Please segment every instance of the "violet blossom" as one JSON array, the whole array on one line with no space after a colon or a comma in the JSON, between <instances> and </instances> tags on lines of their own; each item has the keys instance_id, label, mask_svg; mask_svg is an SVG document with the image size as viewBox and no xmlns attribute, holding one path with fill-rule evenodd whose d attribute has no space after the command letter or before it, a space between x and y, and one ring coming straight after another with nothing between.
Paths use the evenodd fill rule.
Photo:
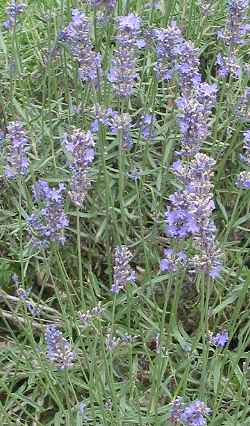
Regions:
<instances>
[{"instance_id":1,"label":"violet blossom","mask_svg":"<svg viewBox=\"0 0 250 426\"><path fill-rule=\"evenodd\" d=\"M136 68L137 60L137 49L144 47L145 43L140 37L140 33L141 19L132 13L126 16L121 16L117 18L117 32L116 39L117 45L114 51L112 62L108 77L117 96L128 97L132 95L134 91L135 82L139 79Z\"/></svg>"},{"instance_id":2,"label":"violet blossom","mask_svg":"<svg viewBox=\"0 0 250 426\"><path fill-rule=\"evenodd\" d=\"M89 174L90 167L94 159L95 155L95 142L92 134L90 131L84 132L79 129L75 129L71 134L65 135L64 142L63 141L69 159L68 161L72 172L71 183L69 194L72 202L78 207L82 206L86 198L89 189L91 185L90 181Z\"/></svg>"},{"instance_id":3,"label":"violet blossom","mask_svg":"<svg viewBox=\"0 0 250 426\"><path fill-rule=\"evenodd\" d=\"M62 369L68 368L72 366L74 362L76 357L76 353L72 351L70 343L65 339L60 331L53 325L48 325L45 330L45 339L47 346L47 357L57 368Z\"/></svg>"},{"instance_id":4,"label":"violet blossom","mask_svg":"<svg viewBox=\"0 0 250 426\"><path fill-rule=\"evenodd\" d=\"M228 342L229 338L229 336L227 330L223 330L214 335L211 332L208 336L209 343L217 347L218 348L224 348Z\"/></svg>"},{"instance_id":5,"label":"violet blossom","mask_svg":"<svg viewBox=\"0 0 250 426\"><path fill-rule=\"evenodd\" d=\"M213 175L214 160L210 158L206 154L197 153L194 158L188 163L178 160L173 165L173 171L175 175L182 184L183 188L177 191L169 197L169 205L165 217L165 234L170 237L184 240L188 238L192 238L197 254L188 260L188 266L191 271L203 271L209 274L212 278L216 278L219 274L222 267L221 259L222 255L216 241L216 228L212 219L212 214L215 207L213 199L211 179Z\"/></svg>"},{"instance_id":6,"label":"violet blossom","mask_svg":"<svg viewBox=\"0 0 250 426\"><path fill-rule=\"evenodd\" d=\"M134 270L130 267L130 262L133 256L130 251L124 244L115 248L114 256L113 277L113 282L112 286L111 291L116 294L126 287L127 284L130 283L134 284L136 279L136 274Z\"/></svg>"},{"instance_id":7,"label":"violet blossom","mask_svg":"<svg viewBox=\"0 0 250 426\"><path fill-rule=\"evenodd\" d=\"M10 123L7 127L7 132L5 137L7 144L7 150L5 170L5 176L10 179L17 179L18 177L27 175L29 170L29 161L27 155L27 151L29 148L29 141L24 127L22 123L17 121Z\"/></svg>"},{"instance_id":8,"label":"violet blossom","mask_svg":"<svg viewBox=\"0 0 250 426\"><path fill-rule=\"evenodd\" d=\"M211 413L211 409L207 407L207 406L203 401L197 400L191 403L187 404L183 402L182 398L178 397L170 404L171 406L170 419L171 423L176 424L181 424L185 426L203 426L207 425L206 416Z\"/></svg>"},{"instance_id":9,"label":"violet blossom","mask_svg":"<svg viewBox=\"0 0 250 426\"><path fill-rule=\"evenodd\" d=\"M63 184L59 184L58 189L50 188L47 182L40 179L33 187L33 191L34 201L38 204L40 208L37 208L34 213L27 218L30 233L32 234L32 242L34 246L42 248L48 247L51 242L56 242L64 245L65 240L64 229L68 226L69 222L63 208L63 193L65 189Z\"/></svg>"},{"instance_id":10,"label":"violet blossom","mask_svg":"<svg viewBox=\"0 0 250 426\"><path fill-rule=\"evenodd\" d=\"M83 81L92 82L96 83L99 79L101 75L101 55L95 52L93 48L92 42L90 38L90 26L88 20L83 12L77 9L72 9L72 20L62 33L61 32L60 39L66 42L74 59L78 62L79 66L79 78Z\"/></svg>"},{"instance_id":11,"label":"violet blossom","mask_svg":"<svg viewBox=\"0 0 250 426\"><path fill-rule=\"evenodd\" d=\"M6 8L6 14L8 17L8 18L3 24L4 29L8 30L14 27L17 21L19 15L23 13L27 6L23 3L19 3L15 0L12 0Z\"/></svg>"}]
</instances>

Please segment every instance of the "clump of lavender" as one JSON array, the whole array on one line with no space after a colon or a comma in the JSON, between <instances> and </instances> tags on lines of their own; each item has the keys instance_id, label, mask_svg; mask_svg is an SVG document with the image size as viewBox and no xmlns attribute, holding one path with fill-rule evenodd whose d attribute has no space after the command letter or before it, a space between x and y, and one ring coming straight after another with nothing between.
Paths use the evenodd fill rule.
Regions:
<instances>
[{"instance_id":1,"label":"clump of lavender","mask_svg":"<svg viewBox=\"0 0 250 426\"><path fill-rule=\"evenodd\" d=\"M237 105L236 110L236 115L240 120L244 122L244 121L249 122L250 120L250 88L246 88L243 94L240 98Z\"/></svg>"},{"instance_id":2,"label":"clump of lavender","mask_svg":"<svg viewBox=\"0 0 250 426\"><path fill-rule=\"evenodd\" d=\"M226 54L224 56L219 53L217 57L217 64L219 65L218 74L222 77L226 77L230 73L234 74L238 78L240 74L240 66L238 62L237 55L237 46L246 44L245 36L249 34L250 30L250 25L246 23L248 18L247 13L249 4L248 0L230 0L228 4L228 13L224 29L218 32L218 38L222 40L227 50Z\"/></svg>"},{"instance_id":3,"label":"clump of lavender","mask_svg":"<svg viewBox=\"0 0 250 426\"><path fill-rule=\"evenodd\" d=\"M89 171L92 162L93 162L95 155L95 142L92 135L91 131L84 132L79 129L75 129L70 135L66 135L64 139L64 144L67 153L69 157L69 161L70 167L72 171L71 188L69 194L72 201L77 207L81 207L83 204L90 186Z\"/></svg>"},{"instance_id":4,"label":"clump of lavender","mask_svg":"<svg viewBox=\"0 0 250 426\"><path fill-rule=\"evenodd\" d=\"M3 24L4 29L8 30L12 28L16 25L19 15L23 13L27 6L23 3L19 3L15 0L12 0L6 8L6 14L8 17L8 18Z\"/></svg>"},{"instance_id":5,"label":"clump of lavender","mask_svg":"<svg viewBox=\"0 0 250 426\"><path fill-rule=\"evenodd\" d=\"M60 38L68 44L71 53L74 59L78 62L79 66L79 76L81 80L89 82L98 82L101 75L101 55L95 52L90 38L90 26L88 20L83 12L74 8L72 11L72 20L70 23L61 34Z\"/></svg>"},{"instance_id":6,"label":"clump of lavender","mask_svg":"<svg viewBox=\"0 0 250 426\"><path fill-rule=\"evenodd\" d=\"M113 278L113 282L112 286L111 291L116 294L126 287L127 284L130 283L134 284L136 279L136 274L134 270L130 267L130 262L133 256L129 250L125 245L115 247L114 257Z\"/></svg>"},{"instance_id":7,"label":"clump of lavender","mask_svg":"<svg viewBox=\"0 0 250 426\"><path fill-rule=\"evenodd\" d=\"M42 208L38 209L35 213L28 217L27 221L31 232L33 236L32 241L33 245L42 248L46 248L52 242L56 242L62 244L65 242L64 229L68 226L69 222L63 208L63 199L64 185L60 183L58 189L50 188L47 182L40 179L33 187L33 196L34 200L38 205L42 205Z\"/></svg>"},{"instance_id":8,"label":"clump of lavender","mask_svg":"<svg viewBox=\"0 0 250 426\"><path fill-rule=\"evenodd\" d=\"M98 305L93 308L88 310L84 313L80 314L79 318L82 323L87 326L90 325L93 320L101 317L104 311L103 307L102 307L100 302L99 301Z\"/></svg>"},{"instance_id":9,"label":"clump of lavender","mask_svg":"<svg viewBox=\"0 0 250 426\"><path fill-rule=\"evenodd\" d=\"M203 426L207 424L206 416L212 412L203 401L197 400L193 402L188 404L184 404L181 398L179 397L171 403L171 407L170 420L173 424L181 424L185 426Z\"/></svg>"},{"instance_id":10,"label":"clump of lavender","mask_svg":"<svg viewBox=\"0 0 250 426\"><path fill-rule=\"evenodd\" d=\"M210 158L205 154L197 153L194 158L188 163L179 160L174 163L173 170L175 175L183 185L183 189L177 191L169 197L169 205L165 217L165 229L166 235L175 238L182 239L191 238L198 253L191 259L189 259L189 267L195 271L204 271L214 278L218 276L221 268L221 253L217 245L216 238L216 228L211 218L214 208L213 196L212 191L213 187L211 180L213 173L214 160Z\"/></svg>"},{"instance_id":11,"label":"clump of lavender","mask_svg":"<svg viewBox=\"0 0 250 426\"><path fill-rule=\"evenodd\" d=\"M70 343L65 339L60 331L53 325L48 325L45 330L45 339L47 346L47 357L57 368L62 369L68 368L72 366L74 362L76 357L76 353L72 351Z\"/></svg>"},{"instance_id":12,"label":"clump of lavender","mask_svg":"<svg viewBox=\"0 0 250 426\"><path fill-rule=\"evenodd\" d=\"M116 38L117 46L114 51L113 58L108 78L111 83L114 91L119 96L124 97L128 97L132 95L134 91L134 86L137 79L138 81L138 74L136 68L138 48L144 47L145 43L140 37L140 33L141 19L132 13L126 16L121 16L117 18L117 33Z\"/></svg>"},{"instance_id":13,"label":"clump of lavender","mask_svg":"<svg viewBox=\"0 0 250 426\"><path fill-rule=\"evenodd\" d=\"M177 117L177 122L179 126L181 134L181 150L179 154L191 157L200 151L201 145L206 139L209 133L210 120L212 109L216 103L217 86L213 84L202 83L196 87L191 96L183 96L176 101L179 110Z\"/></svg>"},{"instance_id":14,"label":"clump of lavender","mask_svg":"<svg viewBox=\"0 0 250 426\"><path fill-rule=\"evenodd\" d=\"M181 31L177 26L175 22L174 22L166 29L157 29L153 31L153 36L155 40L157 59L156 72L158 79L170 80L175 76L177 77L182 93L188 94L191 89L201 81L201 77L199 71L199 49L195 48L193 44L183 38Z\"/></svg>"},{"instance_id":15,"label":"clump of lavender","mask_svg":"<svg viewBox=\"0 0 250 426\"><path fill-rule=\"evenodd\" d=\"M161 261L160 263L160 267L161 271L166 272L175 272L181 267L186 265L187 263L187 255L182 251L177 251L171 248L167 248L169 249L164 249L164 257Z\"/></svg>"},{"instance_id":16,"label":"clump of lavender","mask_svg":"<svg viewBox=\"0 0 250 426\"><path fill-rule=\"evenodd\" d=\"M217 347L218 348L224 348L226 345L229 339L229 336L227 330L223 330L214 335L211 332L208 336L209 343Z\"/></svg>"},{"instance_id":17,"label":"clump of lavender","mask_svg":"<svg viewBox=\"0 0 250 426\"><path fill-rule=\"evenodd\" d=\"M27 155L27 151L29 147L29 141L24 127L21 122L11 122L7 128L7 132L5 136L7 144L7 150L5 172L5 176L10 179L15 179L21 176L24 176L28 174L29 166L29 161Z\"/></svg>"}]
</instances>

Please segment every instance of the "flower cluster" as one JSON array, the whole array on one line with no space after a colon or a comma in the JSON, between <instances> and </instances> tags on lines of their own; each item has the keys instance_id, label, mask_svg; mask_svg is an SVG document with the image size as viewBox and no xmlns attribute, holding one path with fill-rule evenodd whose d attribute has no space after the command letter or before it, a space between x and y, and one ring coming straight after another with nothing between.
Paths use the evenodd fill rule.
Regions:
<instances>
[{"instance_id":1,"label":"flower cluster","mask_svg":"<svg viewBox=\"0 0 250 426\"><path fill-rule=\"evenodd\" d=\"M111 290L114 293L119 293L129 282L134 284L136 279L136 274L134 270L130 267L130 262L133 256L129 250L125 245L115 247L114 257L113 278L113 282Z\"/></svg>"},{"instance_id":2,"label":"flower cluster","mask_svg":"<svg viewBox=\"0 0 250 426\"><path fill-rule=\"evenodd\" d=\"M179 111L177 115L177 120L181 134L181 142L182 148L179 154L191 157L192 156L199 152L202 144L206 139L209 133L209 128L211 112L216 100L217 86L213 84L202 83L197 85L191 96L183 96L176 101Z\"/></svg>"},{"instance_id":3,"label":"flower cluster","mask_svg":"<svg viewBox=\"0 0 250 426\"><path fill-rule=\"evenodd\" d=\"M227 330L223 330L214 335L212 333L208 335L208 337L209 343L217 347L218 348L224 348L226 345L229 339L229 336Z\"/></svg>"},{"instance_id":4,"label":"flower cluster","mask_svg":"<svg viewBox=\"0 0 250 426\"><path fill-rule=\"evenodd\" d=\"M3 27L4 25L4 29L8 30L14 27L16 23L18 16L23 13L26 8L26 5L23 3L17 3L16 0L12 0L10 4L6 7L6 14L8 17L8 19L4 22Z\"/></svg>"},{"instance_id":5,"label":"flower cluster","mask_svg":"<svg viewBox=\"0 0 250 426\"><path fill-rule=\"evenodd\" d=\"M114 52L113 58L109 74L109 80L112 84L114 91L118 96L125 97L131 96L134 91L134 83L139 78L136 70L137 56L137 52L138 48L144 47L145 44L143 40L139 38L140 34L141 19L132 13L126 16L121 16L117 18L117 37L116 35L117 46Z\"/></svg>"},{"instance_id":6,"label":"flower cluster","mask_svg":"<svg viewBox=\"0 0 250 426\"><path fill-rule=\"evenodd\" d=\"M170 80L175 76L177 77L182 93L187 94L194 85L199 84L201 77L199 71L199 49L195 48L191 42L185 40L182 35L181 31L174 21L167 29L154 29L153 34L156 44L157 64L156 69L157 77L166 80Z\"/></svg>"},{"instance_id":7,"label":"flower cluster","mask_svg":"<svg viewBox=\"0 0 250 426\"><path fill-rule=\"evenodd\" d=\"M184 187L173 194L169 197L169 206L165 216L165 229L166 235L174 238L183 239L191 237L195 244L195 247L198 252L189 262L191 269L196 271L200 270L206 272L213 278L218 277L221 267L221 262L220 260L221 254L215 239L216 229L211 217L214 207L213 196L211 191L213 187L211 180L213 174L212 169L215 163L213 159L204 154L197 153L194 158L188 163L178 160L173 165L173 170L175 175L181 182Z\"/></svg>"},{"instance_id":8,"label":"flower cluster","mask_svg":"<svg viewBox=\"0 0 250 426\"><path fill-rule=\"evenodd\" d=\"M47 346L47 357L57 368L62 369L68 368L72 366L74 361L76 357L76 353L72 351L70 343L65 339L60 331L53 325L48 325L45 330L45 339Z\"/></svg>"},{"instance_id":9,"label":"flower cluster","mask_svg":"<svg viewBox=\"0 0 250 426\"><path fill-rule=\"evenodd\" d=\"M156 123L156 119L154 115L150 114L146 113L148 114L143 114L141 117L139 125L140 133L141 137L145 140L154 141L154 140L156 136L156 129L155 127Z\"/></svg>"},{"instance_id":10,"label":"flower cluster","mask_svg":"<svg viewBox=\"0 0 250 426\"><path fill-rule=\"evenodd\" d=\"M241 69L237 56L237 46L246 44L245 38L250 32L250 24L246 24L247 18L247 12L249 4L248 0L230 0L228 4L228 14L224 29L218 32L218 38L223 41L224 44L227 49L226 55L222 55L220 52L217 56L218 75L222 77L226 77L230 73L235 76L239 78Z\"/></svg>"},{"instance_id":11,"label":"flower cluster","mask_svg":"<svg viewBox=\"0 0 250 426\"><path fill-rule=\"evenodd\" d=\"M104 311L104 310L102 307L100 302L99 301L98 305L93 308L88 310L84 313L80 314L79 318L82 323L87 326L91 324L92 321L96 318L97 318L101 317Z\"/></svg>"},{"instance_id":12,"label":"flower cluster","mask_svg":"<svg viewBox=\"0 0 250 426\"><path fill-rule=\"evenodd\" d=\"M73 8L72 13L72 20L66 28L61 34L60 38L68 44L70 51L72 55L79 65L79 76L81 80L89 82L98 82L101 75L101 55L95 52L90 38L90 28L88 20L83 12Z\"/></svg>"},{"instance_id":13,"label":"flower cluster","mask_svg":"<svg viewBox=\"0 0 250 426\"><path fill-rule=\"evenodd\" d=\"M47 248L50 242L57 242L64 244L65 240L64 231L65 227L67 227L69 222L63 208L63 199L64 185L60 184L58 189L50 188L47 182L40 179L33 187L33 196L36 203L44 205L34 213L28 217L27 221L31 232L33 236L32 241L33 245L42 248Z\"/></svg>"},{"instance_id":14,"label":"flower cluster","mask_svg":"<svg viewBox=\"0 0 250 426\"><path fill-rule=\"evenodd\" d=\"M27 175L29 168L29 161L27 157L27 150L29 147L29 143L28 138L26 132L22 123L18 122L13 122L8 125L7 130L6 138L7 144L7 151L5 171L5 176L10 179L15 179L21 176Z\"/></svg>"},{"instance_id":15,"label":"flower cluster","mask_svg":"<svg viewBox=\"0 0 250 426\"><path fill-rule=\"evenodd\" d=\"M181 424L185 426L203 426L207 424L206 416L212 412L203 401L197 400L189 404L184 404L181 398L179 397L171 403L171 407L170 420L173 424Z\"/></svg>"},{"instance_id":16,"label":"flower cluster","mask_svg":"<svg viewBox=\"0 0 250 426\"><path fill-rule=\"evenodd\" d=\"M94 159L95 155L95 142L92 135L91 131L84 132L79 129L75 129L70 135L66 135L64 139L64 145L67 153L69 157L69 161L70 167L72 171L71 188L69 194L72 201L77 207L81 207L83 204L90 186L89 172L90 166Z\"/></svg>"},{"instance_id":17,"label":"flower cluster","mask_svg":"<svg viewBox=\"0 0 250 426\"><path fill-rule=\"evenodd\" d=\"M187 263L187 256L183 251L179 251L179 252L171 248L167 248L169 249L164 249L164 257L161 261L160 263L160 267L161 271L166 272L176 272L181 266L185 266Z\"/></svg>"},{"instance_id":18,"label":"flower cluster","mask_svg":"<svg viewBox=\"0 0 250 426\"><path fill-rule=\"evenodd\" d=\"M95 114L96 118L93 122L91 127L92 131L98 131L100 123L107 127L113 135L119 135L121 139L121 147L123 150L127 150L131 149L133 145L133 141L130 132L132 126L131 121L132 121L131 117L129 113L119 113L111 108L104 108L99 105L96 105L95 110Z\"/></svg>"}]
</instances>

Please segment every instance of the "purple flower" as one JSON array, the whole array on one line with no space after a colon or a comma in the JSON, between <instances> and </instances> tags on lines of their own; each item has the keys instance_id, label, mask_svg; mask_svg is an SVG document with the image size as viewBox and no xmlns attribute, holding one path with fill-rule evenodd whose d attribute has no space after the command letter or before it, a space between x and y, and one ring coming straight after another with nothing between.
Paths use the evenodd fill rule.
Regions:
<instances>
[{"instance_id":1,"label":"purple flower","mask_svg":"<svg viewBox=\"0 0 250 426\"><path fill-rule=\"evenodd\" d=\"M250 171L242 171L238 176L235 183L238 188L243 189L250 189Z\"/></svg>"},{"instance_id":2,"label":"purple flower","mask_svg":"<svg viewBox=\"0 0 250 426\"><path fill-rule=\"evenodd\" d=\"M44 207L36 210L32 215L27 218L27 222L29 226L29 231L33 236L32 241L33 245L42 248L47 248L50 242L58 242L62 244L65 242L64 229L68 226L69 222L63 208L63 198L62 194L64 190L64 185L60 184L58 189L50 188L47 182L40 180L33 187L34 200Z\"/></svg>"},{"instance_id":3,"label":"purple flower","mask_svg":"<svg viewBox=\"0 0 250 426\"><path fill-rule=\"evenodd\" d=\"M220 53L218 53L216 59L216 63L218 66L218 76L223 78L228 76L230 74L234 75L237 78L239 78L241 73L241 66L238 59L235 55L234 53L230 53L228 56L224 56Z\"/></svg>"},{"instance_id":4,"label":"purple flower","mask_svg":"<svg viewBox=\"0 0 250 426\"><path fill-rule=\"evenodd\" d=\"M205 416L207 416L211 411L206 405L203 401L197 400L190 404L185 407L180 417L181 422L183 422L185 426L200 426L207 425L207 422Z\"/></svg>"},{"instance_id":5,"label":"purple flower","mask_svg":"<svg viewBox=\"0 0 250 426\"><path fill-rule=\"evenodd\" d=\"M217 335L210 334L208 337L210 343L215 346L219 348L224 348L226 345L229 339L229 336L227 330L222 330L222 331L216 334Z\"/></svg>"},{"instance_id":6,"label":"purple flower","mask_svg":"<svg viewBox=\"0 0 250 426\"><path fill-rule=\"evenodd\" d=\"M183 411L183 407L182 398L178 397L170 403L171 408L170 415L170 419L171 423L176 424L177 424L180 422L180 418Z\"/></svg>"},{"instance_id":7,"label":"purple flower","mask_svg":"<svg viewBox=\"0 0 250 426\"><path fill-rule=\"evenodd\" d=\"M209 129L211 112L216 100L217 86L213 84L201 83L195 89L192 96L183 96L177 100L177 106L179 109L177 116L177 120L181 134L181 140L182 148L179 154L190 157L199 152L202 144L206 139L209 133Z\"/></svg>"},{"instance_id":8,"label":"purple flower","mask_svg":"<svg viewBox=\"0 0 250 426\"><path fill-rule=\"evenodd\" d=\"M90 28L88 20L83 12L73 8L72 13L72 20L70 23L61 34L61 40L66 42L74 59L78 62L79 66L79 76L81 80L89 82L97 82L101 75L101 55L95 52L90 38Z\"/></svg>"},{"instance_id":9,"label":"purple flower","mask_svg":"<svg viewBox=\"0 0 250 426\"><path fill-rule=\"evenodd\" d=\"M150 114L147 113L147 114L142 115L140 122L140 133L144 140L149 140L153 141L155 139L156 133L156 127L155 129L156 120L154 115Z\"/></svg>"},{"instance_id":10,"label":"purple flower","mask_svg":"<svg viewBox=\"0 0 250 426\"><path fill-rule=\"evenodd\" d=\"M117 135L119 134L121 138L121 145L123 150L128 150L133 147L133 143L132 138L130 133L131 125L131 116L127 113L123 113L119 114L118 112L113 110L111 107L105 108L99 105L95 105L95 113L96 119L92 123L91 128L93 132L98 132L100 123L107 127L111 132L113 134Z\"/></svg>"},{"instance_id":11,"label":"purple flower","mask_svg":"<svg viewBox=\"0 0 250 426\"><path fill-rule=\"evenodd\" d=\"M213 278L217 278L222 267L221 259L222 255L215 239L216 228L211 218L214 208L213 196L211 191L213 187L211 180L213 174L212 169L215 163L214 160L203 154L199 153L188 163L178 160L173 165L173 169L174 173L184 187L173 194L169 197L169 203L167 211L165 215L165 232L167 236L180 239L186 239L191 237L197 252L192 258L188 259L188 268L193 272L203 271L209 274ZM169 267L165 261L162 266Z\"/></svg>"},{"instance_id":12,"label":"purple flower","mask_svg":"<svg viewBox=\"0 0 250 426\"><path fill-rule=\"evenodd\" d=\"M207 425L207 422L205 416L209 415L211 411L206 405L203 401L197 400L189 404L185 404L181 398L177 397L171 404L170 420L173 424L177 424L181 423L186 426L200 426Z\"/></svg>"},{"instance_id":13,"label":"purple flower","mask_svg":"<svg viewBox=\"0 0 250 426\"><path fill-rule=\"evenodd\" d=\"M7 152L5 170L5 176L10 179L15 179L21 176L24 176L28 174L29 166L29 161L26 153L29 147L29 143L28 138L26 132L22 123L18 122L11 122L7 127L7 132L5 137L7 144Z\"/></svg>"},{"instance_id":14,"label":"purple flower","mask_svg":"<svg viewBox=\"0 0 250 426\"><path fill-rule=\"evenodd\" d=\"M115 247L114 257L113 278L113 282L111 290L114 293L118 293L129 283L134 284L136 279L136 274L134 270L130 267L130 262L133 256L129 250L125 245Z\"/></svg>"},{"instance_id":15,"label":"purple flower","mask_svg":"<svg viewBox=\"0 0 250 426\"><path fill-rule=\"evenodd\" d=\"M110 128L112 133L115 134L120 134L121 138L121 146L123 150L127 150L131 149L133 145L133 141L130 133L131 125L131 117L128 113L124 113L118 114L119 113L114 113L112 118L110 122Z\"/></svg>"},{"instance_id":16,"label":"purple flower","mask_svg":"<svg viewBox=\"0 0 250 426\"><path fill-rule=\"evenodd\" d=\"M45 339L47 346L47 356L50 361L55 364L56 368L63 369L68 368L72 366L74 361L76 357L76 353L72 351L70 343L65 339L60 331L53 325L48 325L45 330Z\"/></svg>"},{"instance_id":17,"label":"purple flower","mask_svg":"<svg viewBox=\"0 0 250 426\"><path fill-rule=\"evenodd\" d=\"M117 43L117 47L114 51L113 59L111 65L108 77L110 82L111 82L115 93L119 96L124 97L128 97L132 95L134 91L134 85L138 77L136 69L137 53L138 48L144 47L145 43L140 37L140 31L141 19L137 16L133 14L129 14L128 16L121 16L117 18L117 34L116 39Z\"/></svg>"},{"instance_id":18,"label":"purple flower","mask_svg":"<svg viewBox=\"0 0 250 426\"><path fill-rule=\"evenodd\" d=\"M155 40L156 46L157 61L156 72L158 79L169 80L176 76L178 79L182 92L187 94L194 85L198 84L201 80L199 72L199 50L195 48L191 42L185 40L182 35L181 31L177 26L175 22L174 22L166 29L155 29L153 32L153 36Z\"/></svg>"},{"instance_id":19,"label":"purple flower","mask_svg":"<svg viewBox=\"0 0 250 426\"><path fill-rule=\"evenodd\" d=\"M182 251L177 252L177 251L171 248L167 248L169 249L164 249L164 257L161 261L160 263L160 267L161 271L166 272L176 272L178 269L187 264L187 255Z\"/></svg>"},{"instance_id":20,"label":"purple flower","mask_svg":"<svg viewBox=\"0 0 250 426\"><path fill-rule=\"evenodd\" d=\"M84 313L80 314L79 318L82 323L84 323L84 325L90 325L91 322L96 318L97 318L101 317L104 311L104 310L102 307L100 302L99 301L98 305L93 308L88 310Z\"/></svg>"},{"instance_id":21,"label":"purple flower","mask_svg":"<svg viewBox=\"0 0 250 426\"><path fill-rule=\"evenodd\" d=\"M64 144L67 153L69 157L69 162L72 173L71 186L69 194L72 201L77 207L81 207L85 200L89 189L91 185L89 176L89 172L90 166L94 159L95 155L95 142L91 132L83 132L79 129L75 129L71 135L66 135L64 139Z\"/></svg>"},{"instance_id":22,"label":"purple flower","mask_svg":"<svg viewBox=\"0 0 250 426\"><path fill-rule=\"evenodd\" d=\"M224 41L225 45L233 47L238 44L244 44L243 38L249 31L249 26L244 23L247 19L247 12L249 4L248 0L230 0L228 4L228 14L224 30L219 31L219 38Z\"/></svg>"},{"instance_id":23,"label":"purple flower","mask_svg":"<svg viewBox=\"0 0 250 426\"><path fill-rule=\"evenodd\" d=\"M91 131L84 132L79 129L75 129L71 134L66 135L63 142L67 152L70 157L69 161L73 168L78 169L84 170L93 162L95 155L95 142L92 135Z\"/></svg>"},{"instance_id":24,"label":"purple flower","mask_svg":"<svg viewBox=\"0 0 250 426\"><path fill-rule=\"evenodd\" d=\"M250 130L246 130L248 131L244 132L244 144L243 146L244 152L245 153L240 155L240 159L245 162L249 167L250 165Z\"/></svg>"},{"instance_id":25,"label":"purple flower","mask_svg":"<svg viewBox=\"0 0 250 426\"><path fill-rule=\"evenodd\" d=\"M19 15L23 13L27 6L23 3L17 3L16 0L12 0L6 8L6 14L9 18L9 19L5 21L3 25L4 29L8 30L12 28L15 24Z\"/></svg>"}]
</instances>

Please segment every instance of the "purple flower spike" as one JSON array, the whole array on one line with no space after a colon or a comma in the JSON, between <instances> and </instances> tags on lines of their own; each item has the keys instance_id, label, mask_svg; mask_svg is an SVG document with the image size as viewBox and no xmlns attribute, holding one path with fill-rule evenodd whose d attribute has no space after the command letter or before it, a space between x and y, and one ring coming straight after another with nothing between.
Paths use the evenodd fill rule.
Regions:
<instances>
[{"instance_id":1,"label":"purple flower spike","mask_svg":"<svg viewBox=\"0 0 250 426\"><path fill-rule=\"evenodd\" d=\"M176 272L178 269L187 264L187 255L182 251L177 252L177 251L171 248L167 248L169 249L164 249L164 257L161 261L160 263L160 267L161 271L166 272Z\"/></svg>"},{"instance_id":2,"label":"purple flower spike","mask_svg":"<svg viewBox=\"0 0 250 426\"><path fill-rule=\"evenodd\" d=\"M76 353L72 351L70 343L65 339L60 331L53 325L46 326L45 335L45 339L47 346L47 357L57 368L62 369L68 368L72 366L74 361L76 357Z\"/></svg>"},{"instance_id":3,"label":"purple flower spike","mask_svg":"<svg viewBox=\"0 0 250 426\"><path fill-rule=\"evenodd\" d=\"M134 284L136 279L136 274L129 264L132 258L132 255L128 248L124 245L115 248L114 259L113 282L111 290L114 293L119 293L129 282Z\"/></svg>"},{"instance_id":4,"label":"purple flower spike","mask_svg":"<svg viewBox=\"0 0 250 426\"><path fill-rule=\"evenodd\" d=\"M27 175L29 170L29 161L27 155L27 151L29 148L29 143L28 138L26 132L22 123L18 122L13 122L8 125L7 129L7 133L5 137L8 144L7 149L6 163L5 170L5 176L10 179L17 179L18 177Z\"/></svg>"},{"instance_id":5,"label":"purple flower spike","mask_svg":"<svg viewBox=\"0 0 250 426\"><path fill-rule=\"evenodd\" d=\"M98 82L102 73L101 66L101 55L95 52L90 38L90 26L88 20L83 12L77 9L72 9L72 20L62 33L60 37L62 41L66 42L74 59L78 62L79 66L79 78L83 81L91 82L96 83Z\"/></svg>"},{"instance_id":6,"label":"purple flower spike","mask_svg":"<svg viewBox=\"0 0 250 426\"><path fill-rule=\"evenodd\" d=\"M6 8L6 15L7 15L9 19L6 20L3 25L4 29L8 30L15 26L15 25L17 22L18 16L23 13L27 6L23 3L17 3L16 0L12 0Z\"/></svg>"},{"instance_id":7,"label":"purple flower spike","mask_svg":"<svg viewBox=\"0 0 250 426\"><path fill-rule=\"evenodd\" d=\"M79 129L75 129L72 134L65 136L64 143L67 153L69 157L69 162L72 173L71 186L69 194L72 201L77 207L81 207L84 203L89 189L91 185L89 174L89 170L95 156L95 142L91 132L83 132Z\"/></svg>"},{"instance_id":8,"label":"purple flower spike","mask_svg":"<svg viewBox=\"0 0 250 426\"><path fill-rule=\"evenodd\" d=\"M35 211L32 215L28 217L27 221L32 238L32 242L34 246L42 248L48 247L51 242L57 242L61 244L65 243L64 229L68 226L69 222L63 208L63 197L64 185L60 184L58 189L50 188L47 182L40 180L33 187L33 196L35 202L39 202L43 207Z\"/></svg>"},{"instance_id":9,"label":"purple flower spike","mask_svg":"<svg viewBox=\"0 0 250 426\"><path fill-rule=\"evenodd\" d=\"M138 75L136 70L137 54L137 49L145 46L145 42L140 37L140 33L141 19L137 16L133 14L130 14L126 16L121 16L117 18L117 37L116 35L117 46L114 52L113 58L108 76L109 80L112 84L115 93L119 96L124 97L128 97L132 95L134 91L134 87L135 83L138 79Z\"/></svg>"}]
</instances>

